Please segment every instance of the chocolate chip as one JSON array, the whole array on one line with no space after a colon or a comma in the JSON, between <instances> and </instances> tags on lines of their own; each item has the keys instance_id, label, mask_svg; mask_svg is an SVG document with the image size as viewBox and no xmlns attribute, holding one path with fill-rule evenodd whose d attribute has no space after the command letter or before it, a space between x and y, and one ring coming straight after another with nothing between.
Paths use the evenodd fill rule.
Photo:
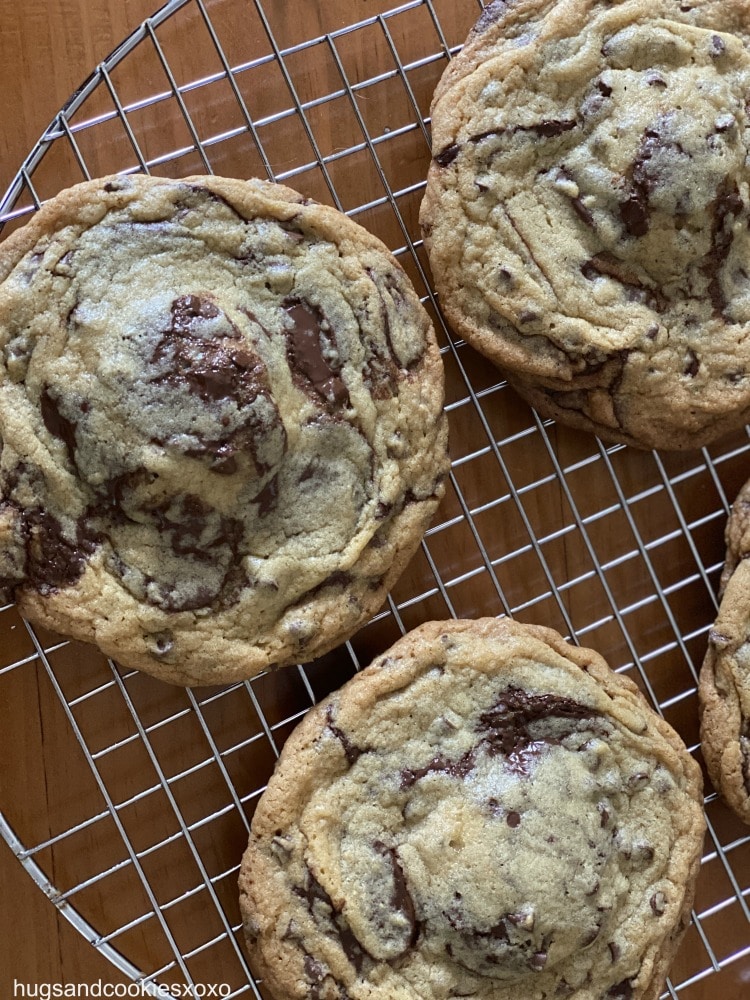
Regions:
<instances>
[{"instance_id":1,"label":"chocolate chip","mask_svg":"<svg viewBox=\"0 0 750 1000\"><path fill-rule=\"evenodd\" d=\"M340 743L343 749L347 761L350 766L354 764L365 751L356 746L349 738L347 734L334 723L335 714L333 705L329 705L326 711L327 729Z\"/></svg>"},{"instance_id":2,"label":"chocolate chip","mask_svg":"<svg viewBox=\"0 0 750 1000\"><path fill-rule=\"evenodd\" d=\"M417 922L414 901L409 890L407 881L400 862L396 849L388 847L381 842L376 842L374 846L378 852L388 860L391 868L393 887L390 902L391 907L405 918L407 927L403 937L401 955L411 949L416 942L419 929Z\"/></svg>"},{"instance_id":3,"label":"chocolate chip","mask_svg":"<svg viewBox=\"0 0 750 1000\"><path fill-rule=\"evenodd\" d=\"M452 163L457 157L460 151L460 145L453 143L443 148L434 158L436 163L442 167L446 167Z\"/></svg>"},{"instance_id":4,"label":"chocolate chip","mask_svg":"<svg viewBox=\"0 0 750 1000\"><path fill-rule=\"evenodd\" d=\"M593 215L583 202L580 196L571 199L571 204L577 216L590 228L595 228L595 221Z\"/></svg>"},{"instance_id":5,"label":"chocolate chip","mask_svg":"<svg viewBox=\"0 0 750 1000\"><path fill-rule=\"evenodd\" d=\"M638 237L646 235L649 227L649 214L647 206L641 195L634 193L620 206L620 216L626 229L630 235Z\"/></svg>"},{"instance_id":6,"label":"chocolate chip","mask_svg":"<svg viewBox=\"0 0 750 1000\"><path fill-rule=\"evenodd\" d=\"M511 811L507 814L506 821L507 825L512 828L516 828L520 825L521 817L519 813L515 811Z\"/></svg>"},{"instance_id":7,"label":"chocolate chip","mask_svg":"<svg viewBox=\"0 0 750 1000\"><path fill-rule=\"evenodd\" d=\"M694 377L698 374L700 367L700 361L696 353L692 348L688 348L685 361L684 363L683 372L686 376Z\"/></svg>"},{"instance_id":8,"label":"chocolate chip","mask_svg":"<svg viewBox=\"0 0 750 1000\"><path fill-rule=\"evenodd\" d=\"M265 485L256 497L254 502L258 504L258 513L261 518L265 517L276 508L278 499L278 475L274 475Z\"/></svg>"},{"instance_id":9,"label":"chocolate chip","mask_svg":"<svg viewBox=\"0 0 750 1000\"><path fill-rule=\"evenodd\" d=\"M59 401L51 393L49 385L45 387L40 396L40 408L42 419L47 430L55 437L62 441L65 445L70 464L75 465L76 433L76 424L65 417L61 413Z\"/></svg>"},{"instance_id":10,"label":"chocolate chip","mask_svg":"<svg viewBox=\"0 0 750 1000\"><path fill-rule=\"evenodd\" d=\"M628 979L612 986L607 992L606 997L612 1000L632 1000L633 996L632 979Z\"/></svg>"},{"instance_id":11,"label":"chocolate chip","mask_svg":"<svg viewBox=\"0 0 750 1000\"><path fill-rule=\"evenodd\" d=\"M537 124L522 128L527 129L542 137L549 138L558 136L575 128L578 124L576 120L545 120Z\"/></svg>"},{"instance_id":12,"label":"chocolate chip","mask_svg":"<svg viewBox=\"0 0 750 1000\"><path fill-rule=\"evenodd\" d=\"M713 58L718 58L726 53L726 45L723 39L718 34L713 34L709 42L709 55Z\"/></svg>"},{"instance_id":13,"label":"chocolate chip","mask_svg":"<svg viewBox=\"0 0 750 1000\"><path fill-rule=\"evenodd\" d=\"M619 958L621 954L621 948L616 942L612 941L608 943L608 947L611 957L613 965Z\"/></svg>"},{"instance_id":14,"label":"chocolate chip","mask_svg":"<svg viewBox=\"0 0 750 1000\"><path fill-rule=\"evenodd\" d=\"M340 373L340 366L332 361L331 350L326 351L325 340L330 326L319 308L303 301L287 300L283 306L293 325L287 332L288 354L293 375L301 376L304 384L330 405L340 408L349 404L349 393Z\"/></svg>"}]
</instances>

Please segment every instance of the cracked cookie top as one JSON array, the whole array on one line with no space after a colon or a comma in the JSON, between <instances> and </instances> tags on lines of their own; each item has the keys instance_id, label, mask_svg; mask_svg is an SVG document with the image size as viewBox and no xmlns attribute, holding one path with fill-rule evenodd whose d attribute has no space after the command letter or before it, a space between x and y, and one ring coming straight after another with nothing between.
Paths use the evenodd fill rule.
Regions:
<instances>
[{"instance_id":1,"label":"cracked cookie top","mask_svg":"<svg viewBox=\"0 0 750 1000\"><path fill-rule=\"evenodd\" d=\"M255 816L240 875L241 904L251 957L273 997L327 1000L428 1000L461 997L514 1000L518 997L633 1000L658 997L669 964L688 920L704 831L700 771L674 731L648 707L632 682L610 671L598 654L567 645L556 632L503 620L431 622L409 634L309 714L288 741Z\"/></svg>"},{"instance_id":2,"label":"cracked cookie top","mask_svg":"<svg viewBox=\"0 0 750 1000\"><path fill-rule=\"evenodd\" d=\"M58 196L0 248L0 590L32 618L62 633L93 641L121 662L182 683L211 683L254 674L269 665L310 659L348 637L377 607L417 546L441 495L447 461L442 403L442 368L431 324L405 274L383 245L342 214L268 182L195 177L179 181L133 176L84 183Z\"/></svg>"},{"instance_id":3,"label":"cracked cookie top","mask_svg":"<svg viewBox=\"0 0 750 1000\"><path fill-rule=\"evenodd\" d=\"M648 3L643 0L520 0L491 3L436 89L432 110L433 156L421 218L442 308L457 331L507 371L511 381L540 411L613 440L666 449L697 447L747 422L750 412L750 303L748 182L750 55L747 50L748 5L744 2Z\"/></svg>"}]
</instances>

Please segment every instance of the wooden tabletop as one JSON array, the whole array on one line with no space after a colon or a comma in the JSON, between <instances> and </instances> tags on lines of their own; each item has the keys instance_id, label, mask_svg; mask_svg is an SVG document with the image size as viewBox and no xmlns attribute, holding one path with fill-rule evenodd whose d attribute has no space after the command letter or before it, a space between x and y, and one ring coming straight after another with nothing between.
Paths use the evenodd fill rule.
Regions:
<instances>
[{"instance_id":1,"label":"wooden tabletop","mask_svg":"<svg viewBox=\"0 0 750 1000\"><path fill-rule=\"evenodd\" d=\"M0 137L0 193L4 192L24 159L63 104L100 61L106 57L125 36L160 6L158 0L63 0L0 0ZM124 983L129 982L84 939L40 892L6 846L0 840L0 994L10 997L14 979L19 983ZM17 728L18 746L24 745L27 713L39 716L33 693L6 723ZM21 759L7 763L7 767L19 767ZM5 783L0 775L0 790Z\"/></svg>"},{"instance_id":2,"label":"wooden tabletop","mask_svg":"<svg viewBox=\"0 0 750 1000\"><path fill-rule=\"evenodd\" d=\"M623 534L635 531L638 537L637 560L625 561L618 581L623 605L638 607L637 574L646 572L648 551L654 551L665 590L672 572L674 593L655 602L647 598L637 613L638 631L658 648L663 634L668 636L665 670L681 670L689 656L700 665L702 637L689 638L691 631L710 614L710 594L679 585L694 575L696 549L715 577L722 553L723 513L709 470L695 472L696 458L668 459L655 465L649 457L620 452L608 458L627 496L652 496L640 522L641 506L633 506L636 529L630 521L596 536L598 523L607 527L610 521L591 521L588 535L601 552L617 549ZM26 155L70 95L127 34L157 9L157 0L0 0L0 193L6 189ZM534 561L532 546L518 541L529 527L518 521L522 503L493 504L508 489L490 453L488 458L476 443L488 429L479 425L475 410L462 398L457 365L449 356L448 385L460 387L451 395L452 455L456 461L456 476L442 516L446 530L431 541L431 550L455 585L449 594L458 613L500 613L488 598L496 595L487 584L488 551L501 575L506 544L512 541L517 546L505 592L527 584L543 594L549 582ZM0 777L0 810L10 801L21 828L33 830L36 844L49 816L51 837L61 817L75 817L76 798L88 796L85 767L79 776L75 745L50 685L36 662L14 669L12 679L0 677L0 709L3 713L0 753L5 755ZM603 576L571 542L581 525L566 522L567 501L536 431L530 438L523 429L529 413L516 402L507 408L505 390L497 390L498 376L467 350L456 356L466 366L497 435L500 415L518 428L518 443L508 445L513 477L528 500L525 510L532 520L538 518L537 537L552 539L544 553L554 573L557 558L572 582L564 596L538 603L518 601L527 620L583 615L602 596L585 582ZM128 980L83 938L36 887L2 840L0 845L0 997L12 996L13 983L124 983ZM744 829L713 801L709 812L723 844L732 849L733 871L728 871L722 858L710 856L704 870L701 902L714 949L726 938L728 953L750 946L750 932L733 899L731 880L739 872L747 889L750 862ZM313 100L309 111L320 147L330 155L329 171L346 205L371 201L375 207L360 221L387 229L389 222L380 212L381 190L374 179L371 191L362 189L366 174L355 167L340 172L336 152L358 132L342 103L342 118L320 116ZM290 26L289 36L302 39L387 7L375 0L273 0L274 17ZM591 441L583 435L549 432L566 469L583 470L583 484L576 486L572 472L567 485L595 511L618 507L622 500L613 491L611 477L588 478L589 467L603 471L602 461L593 466ZM742 1000L750 989L750 961L745 958L681 992L681 1000ZM410 142L422 142L421 134L406 131L403 145L393 144L394 163L387 162L389 146L383 143L382 161L403 179L402 207L408 226L413 224L416 201L408 193L424 174L424 152L412 156ZM686 697L669 702L670 686L658 691L669 718L688 742L695 741L695 694L690 681L675 677ZM368 91L361 96L360 106L386 138L392 127L386 113L392 115L395 135L411 113L385 97L381 102ZM33 651L21 622L6 611L0 625L0 665ZM412 44L416 62L409 83L423 107L436 70L420 63L420 24L409 26L411 34L388 44ZM86 652L70 646L54 654L56 667L75 689L77 669L93 677L100 668ZM746 477L746 442L735 452L723 453L719 473L722 488L730 497ZM96 854L99 865L119 864L118 856L106 853L106 819L82 832L81 851ZM160 133L169 126L166 101L155 109L144 130L144 152L158 159ZM681 956L679 968L684 978L711 964L702 941L694 932ZM104 143L87 147L86 155L98 174L117 167L119 154ZM115 707L111 718L95 709L100 718L85 718L87 702L82 702L79 717L104 747L107 727L118 725ZM475 519L486 545L484 570L464 518L463 500L477 512ZM611 642L611 649L626 659L621 636L607 623L588 630L592 641ZM38 860L52 880L76 882L73 873L55 869L62 859L40 850ZM382 643L386 625L364 631L360 645L362 657ZM416 593L429 576L429 566L414 568L400 591L402 598L413 584ZM149 955L150 941L137 928L124 938L138 955ZM374 55L375 47L344 52L352 67L360 69ZM447 612L439 592L415 606L436 616ZM181 720L178 692L164 694L164 713ZM222 130L221 102L194 113L215 116L214 129ZM327 193L317 174L302 177L316 197ZM675 504L681 505L692 528L688 534L681 521L673 527ZM140 788L131 758L120 780ZM405 627L415 624L412 604L402 601ZM685 623L678 644L670 631L672 619ZM217 15L229 8L230 0L208 0ZM187 40L180 56L188 67L194 55ZM275 151L282 165L295 159L284 147ZM230 829L232 845L241 843L244 829ZM453 5L434 0L449 22ZM141 822L159 824L163 818L149 816L143 805ZM387 58L389 49L381 31L379 54ZM330 74L330 63L310 70L310 74ZM154 701L162 697L160 690L150 685L147 692ZM208 843L206 851L222 854L221 843ZM685 544L682 549L669 549L677 535ZM196 788L197 796L211 795L210 787ZM138 704L136 679L128 690ZM320 53L312 50L299 58L314 60ZM237 723L228 707L223 722ZM614 617L605 605L601 621ZM126 744L130 735L112 734ZM174 168L183 173L189 158ZM257 163L251 162L242 169L257 170ZM566 622L553 620L549 623L562 628ZM102 766L113 767L114 754ZM214 969L216 982L221 981L220 970ZM180 754L169 745L163 752ZM248 776L238 771L238 783ZM394 37L400 23L392 22ZM614 558L612 574L619 572ZM552 546L560 541L559 554Z\"/></svg>"}]
</instances>

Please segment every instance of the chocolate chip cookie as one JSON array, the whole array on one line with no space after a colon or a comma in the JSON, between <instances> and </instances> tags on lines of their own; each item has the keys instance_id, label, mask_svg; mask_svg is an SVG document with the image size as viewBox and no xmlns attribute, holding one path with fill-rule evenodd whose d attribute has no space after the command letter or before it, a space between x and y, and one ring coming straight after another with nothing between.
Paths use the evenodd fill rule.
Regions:
<instances>
[{"instance_id":1,"label":"chocolate chip cookie","mask_svg":"<svg viewBox=\"0 0 750 1000\"><path fill-rule=\"evenodd\" d=\"M408 635L308 714L289 740L253 818L251 838L240 871L241 906L251 959L273 997L285 1000L427 1000L466 997L507 1000L571 997L577 1000L652 1000L658 996L689 915L704 833L700 771L675 732L649 708L632 681L613 673L595 652L567 645L556 632L503 620L430 622Z\"/></svg>"},{"instance_id":2,"label":"chocolate chip cookie","mask_svg":"<svg viewBox=\"0 0 750 1000\"><path fill-rule=\"evenodd\" d=\"M309 660L348 638L377 608L415 550L442 494L447 465L442 366L430 320L401 267L382 244L342 214L269 182L196 177L178 181L132 175L84 183L59 195L0 248L0 592L33 620L66 635L93 642L119 662L176 683L207 684L248 677L269 666Z\"/></svg>"},{"instance_id":3,"label":"chocolate chip cookie","mask_svg":"<svg viewBox=\"0 0 750 1000\"><path fill-rule=\"evenodd\" d=\"M729 805L744 822L750 824L750 644L747 637L750 618L750 481L741 490L732 507L725 531L727 550L720 586L720 606L717 618L709 633L708 649L701 670L699 690L702 751L712 783Z\"/></svg>"},{"instance_id":4,"label":"chocolate chip cookie","mask_svg":"<svg viewBox=\"0 0 750 1000\"><path fill-rule=\"evenodd\" d=\"M435 92L432 108L433 155L420 219L442 308L453 329L505 371L512 385L541 413L613 441L649 448L686 449L699 447L750 421L750 186L747 94L750 89L750 9L746 1L674 3L670 0L519 0L513 3L490 2L460 53L449 65Z\"/></svg>"}]
</instances>

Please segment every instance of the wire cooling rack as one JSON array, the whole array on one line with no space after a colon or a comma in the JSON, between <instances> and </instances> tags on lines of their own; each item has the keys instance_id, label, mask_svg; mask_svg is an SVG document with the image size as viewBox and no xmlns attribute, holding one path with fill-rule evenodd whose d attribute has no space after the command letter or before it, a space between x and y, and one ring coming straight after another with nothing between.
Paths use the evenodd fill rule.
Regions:
<instances>
[{"instance_id":1,"label":"wire cooling rack","mask_svg":"<svg viewBox=\"0 0 750 1000\"><path fill-rule=\"evenodd\" d=\"M408 629L427 619L501 614L557 628L572 641L595 647L619 670L628 672L699 758L696 680L713 619L728 505L750 472L750 439L742 432L712 448L679 455L637 452L542 421L510 391L495 369L445 329L434 299L417 221L429 157L429 103L434 86L481 10L478 0L412 0L396 7L376 0L263 3L258 0L172 0L104 61L56 117L0 202L0 221L8 233L63 187L90 176L139 171L174 176L206 172L268 176L339 208L384 240L406 268L436 324L445 365L452 463L447 496L422 546L380 613L345 646L314 663L222 688L183 690L119 668L96 651L29 626L12 606L0 609L0 702L9 713L37 688L41 716L27 725L33 768L5 769L0 831L36 884L97 950L152 994L158 985L223 983L223 995L263 997L242 950L236 879L253 811L283 742L305 711ZM689 1000L719 995L735 1000L750 991L750 831L727 811L707 784L708 831L693 920L664 995ZM13 749L0 744L3 761L14 761Z\"/></svg>"}]
</instances>

